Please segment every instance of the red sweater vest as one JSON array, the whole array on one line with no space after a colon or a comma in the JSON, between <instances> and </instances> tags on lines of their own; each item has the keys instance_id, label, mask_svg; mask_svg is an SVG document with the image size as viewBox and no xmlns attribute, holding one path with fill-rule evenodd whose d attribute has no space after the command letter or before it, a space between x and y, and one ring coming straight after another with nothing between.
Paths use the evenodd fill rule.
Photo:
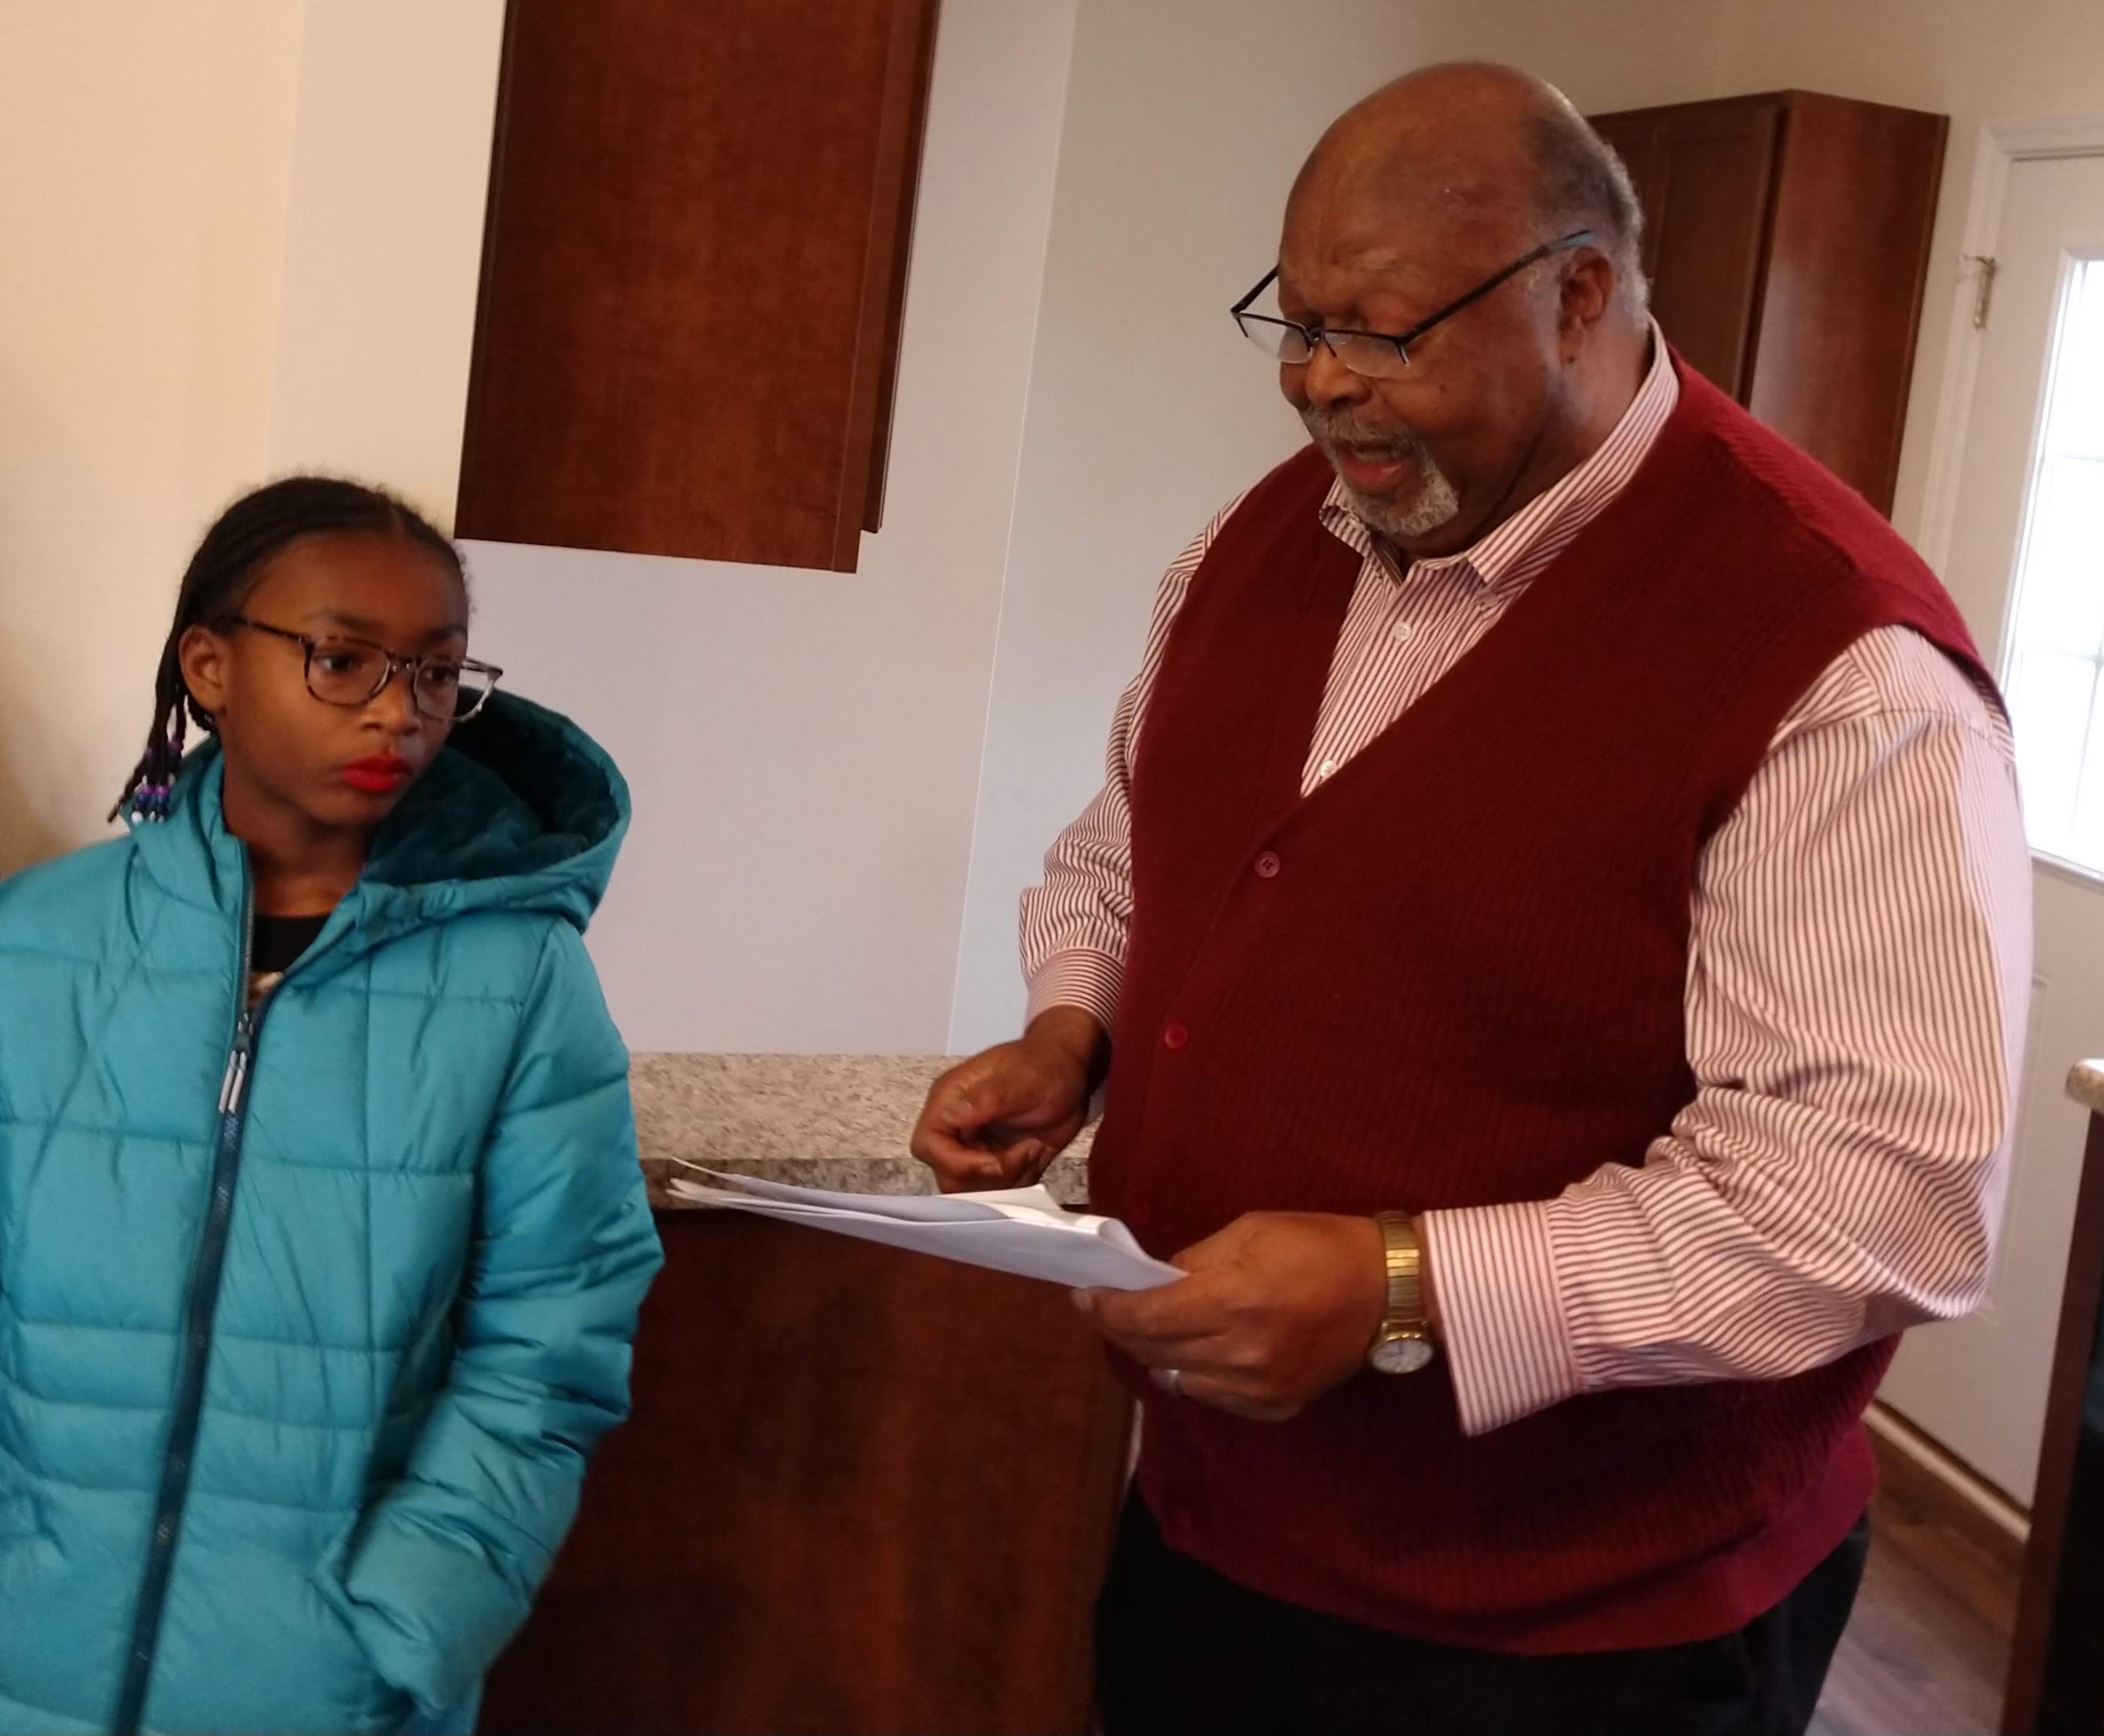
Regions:
<instances>
[{"instance_id":1,"label":"red sweater vest","mask_svg":"<svg viewBox=\"0 0 2104 1736\"><path fill-rule=\"evenodd\" d=\"M1862 501L1683 367L1680 403L1633 482L1446 675L1316 793L1299 793L1320 700L1360 560L1318 522L1331 472L1311 447L1259 483L1212 545L1173 631L1137 753L1133 807L1134 906L1103 1126L1090 1164L1093 1201L1166 1256L1252 1210L1413 1211L1549 1198L1606 1163L1635 1164L1693 1094L1683 1028L1692 891L1702 845L1738 801L1785 711L1851 641L1881 624L1908 624L1977 672L1965 626L1934 577ZM1446 1375L1360 1376L1282 1427L1166 1399L1124 1370L1146 1409L1139 1481L1170 1542L1243 1584L1301 1605L1437 1641L1522 1653L1652 1646L1727 1632L1779 1600L1855 1523L1874 1482L1861 1418L1891 1357L1889 1340L1790 1380L1620 1390L1581 1396L1476 1439L1461 1436Z\"/></svg>"}]
</instances>

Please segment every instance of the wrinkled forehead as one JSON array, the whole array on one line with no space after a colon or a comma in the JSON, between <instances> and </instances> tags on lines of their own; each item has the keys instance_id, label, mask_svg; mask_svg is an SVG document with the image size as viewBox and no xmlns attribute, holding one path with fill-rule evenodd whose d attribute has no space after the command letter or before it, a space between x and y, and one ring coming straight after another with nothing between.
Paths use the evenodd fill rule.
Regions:
<instances>
[{"instance_id":1,"label":"wrinkled forehead","mask_svg":"<svg viewBox=\"0 0 2104 1736\"><path fill-rule=\"evenodd\" d=\"M1371 260L1385 248L1402 264L1424 252L1451 252L1481 241L1493 251L1523 234L1537 198L1540 171L1522 126L1433 103L1400 103L1393 99L1375 112L1348 114L1326 133L1304 162L1286 203L1281 249L1316 262L1350 255Z\"/></svg>"},{"instance_id":2,"label":"wrinkled forehead","mask_svg":"<svg viewBox=\"0 0 2104 1736\"><path fill-rule=\"evenodd\" d=\"M1458 277L1485 276L1531 245L1524 193L1495 185L1479 175L1443 174L1395 165L1386 172L1304 173L1288 203L1281 234L1278 259L1282 292L1318 303L1377 292L1409 296L1449 293Z\"/></svg>"}]
</instances>

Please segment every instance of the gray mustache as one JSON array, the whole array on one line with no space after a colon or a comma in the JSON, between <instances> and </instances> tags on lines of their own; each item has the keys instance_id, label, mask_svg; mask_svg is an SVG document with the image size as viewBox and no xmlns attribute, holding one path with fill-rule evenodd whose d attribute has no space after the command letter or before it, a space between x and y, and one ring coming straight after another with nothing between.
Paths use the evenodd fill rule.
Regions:
<instances>
[{"instance_id":1,"label":"gray mustache","mask_svg":"<svg viewBox=\"0 0 2104 1736\"><path fill-rule=\"evenodd\" d=\"M1320 440L1377 450L1397 457L1428 458L1429 450L1422 438L1406 430L1398 430L1392 425L1370 425L1348 413L1340 413L1313 405L1299 412L1308 432Z\"/></svg>"}]
</instances>

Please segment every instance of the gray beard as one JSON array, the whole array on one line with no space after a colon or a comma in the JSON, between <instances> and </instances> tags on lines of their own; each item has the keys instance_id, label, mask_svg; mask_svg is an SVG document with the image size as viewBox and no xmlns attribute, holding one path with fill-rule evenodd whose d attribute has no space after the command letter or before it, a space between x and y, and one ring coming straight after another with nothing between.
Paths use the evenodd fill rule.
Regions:
<instances>
[{"instance_id":1,"label":"gray beard","mask_svg":"<svg viewBox=\"0 0 2104 1736\"><path fill-rule=\"evenodd\" d=\"M1422 461L1424 483L1412 500L1406 503L1365 496L1345 484L1345 491L1353 512L1374 531L1395 541L1421 536L1448 523L1459 514L1460 505L1455 489L1428 456Z\"/></svg>"},{"instance_id":2,"label":"gray beard","mask_svg":"<svg viewBox=\"0 0 2104 1736\"><path fill-rule=\"evenodd\" d=\"M1380 499L1362 495L1340 478L1353 513L1377 533L1395 541L1421 536L1448 523L1459 514L1460 505L1456 490L1437 465L1421 438L1388 430L1377 436L1380 444L1399 456L1408 456L1417 468L1421 480L1415 493L1404 500ZM1331 443L1348 443L1369 431L1357 429L1351 417L1338 416L1312 406L1302 412L1302 420L1329 456Z\"/></svg>"}]
</instances>

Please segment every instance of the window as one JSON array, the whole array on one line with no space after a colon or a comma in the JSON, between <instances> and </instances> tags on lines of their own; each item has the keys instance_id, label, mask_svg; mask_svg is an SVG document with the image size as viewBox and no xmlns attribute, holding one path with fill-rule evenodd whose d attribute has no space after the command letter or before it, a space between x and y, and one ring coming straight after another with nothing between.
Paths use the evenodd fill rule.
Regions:
<instances>
[{"instance_id":1,"label":"window","mask_svg":"<svg viewBox=\"0 0 2104 1736\"><path fill-rule=\"evenodd\" d=\"M2048 372L2043 425L2028 489L2005 670L2030 842L2035 849L2095 872L2104 873L2104 258L2074 261L2066 277Z\"/></svg>"}]
</instances>

